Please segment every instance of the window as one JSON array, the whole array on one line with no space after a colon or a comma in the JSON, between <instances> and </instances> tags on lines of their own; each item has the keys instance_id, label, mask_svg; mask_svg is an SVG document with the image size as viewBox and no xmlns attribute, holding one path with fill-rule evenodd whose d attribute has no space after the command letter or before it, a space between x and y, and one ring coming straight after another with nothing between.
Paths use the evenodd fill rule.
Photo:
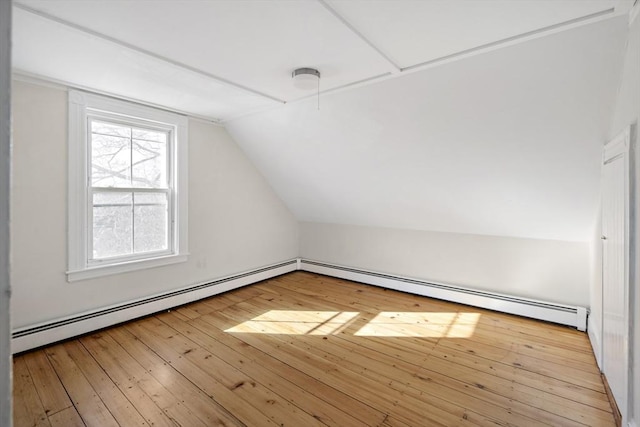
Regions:
<instances>
[{"instance_id":1,"label":"window","mask_svg":"<svg viewBox=\"0 0 640 427\"><path fill-rule=\"evenodd\" d=\"M187 121L183 116L97 95L76 91L69 91L69 264L68 279L71 281L179 262L186 260L187 152Z\"/></svg>"}]
</instances>

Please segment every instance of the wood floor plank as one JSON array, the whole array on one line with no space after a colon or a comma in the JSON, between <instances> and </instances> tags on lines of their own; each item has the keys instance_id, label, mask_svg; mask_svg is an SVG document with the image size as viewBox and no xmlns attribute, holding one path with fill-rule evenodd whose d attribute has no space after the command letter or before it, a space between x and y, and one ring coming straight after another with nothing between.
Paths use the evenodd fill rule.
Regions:
<instances>
[{"instance_id":1,"label":"wood floor plank","mask_svg":"<svg viewBox=\"0 0 640 427\"><path fill-rule=\"evenodd\" d=\"M50 423L45 412L45 409L41 401L32 379L25 358L14 358L13 365L13 392L14 398L13 417L13 421L16 426L50 426Z\"/></svg>"},{"instance_id":2,"label":"wood floor plank","mask_svg":"<svg viewBox=\"0 0 640 427\"><path fill-rule=\"evenodd\" d=\"M567 339L575 340L580 343L580 350L588 353L592 353L585 336L575 330L565 326L546 323L492 311L461 305L457 305L459 311L465 311L465 308L474 312L488 315L480 318L479 324L487 323L495 326L499 325L504 328L511 329L508 325L515 325L515 331L521 334L525 333L545 337L552 340L557 338L563 345L567 344ZM409 309L416 306L415 296L394 290L385 289L367 298L363 302L371 307L371 301L383 301L394 306L402 306ZM316 281L325 287L332 286L331 293L344 289L343 280L334 278L326 278L319 276ZM444 311L451 307L451 303L435 300L427 300L431 309L436 307ZM305 281L286 276L281 279L286 283L296 283L304 285ZM358 292L366 291L368 287L354 289ZM553 336L549 337L545 331L553 330ZM540 323L545 328L539 328Z\"/></svg>"},{"instance_id":3,"label":"wood floor plank","mask_svg":"<svg viewBox=\"0 0 640 427\"><path fill-rule=\"evenodd\" d=\"M24 359L28 367L32 380L37 391L45 411L48 417L73 405L43 350L37 350L24 355Z\"/></svg>"},{"instance_id":4,"label":"wood floor plank","mask_svg":"<svg viewBox=\"0 0 640 427\"><path fill-rule=\"evenodd\" d=\"M584 413L582 405L572 408L572 401L576 401L603 410L608 411L610 407L609 403L604 393L590 393L590 391L582 389L578 390L574 387L566 387L570 384L562 384L560 391L565 391L570 395L558 398L559 394L552 394L547 399L549 404L556 407L565 403L568 405L568 409L572 409L577 413ZM502 378L511 381L518 377L515 370L519 368L501 363L492 363L488 368L488 373L500 376L496 371L501 370ZM528 384L535 380L535 384L542 383L545 390L549 389L549 383L554 384L558 389L558 382L546 376L537 375L537 378L527 377ZM426 351L424 344L420 343L416 345L416 356L419 360L413 360L413 363L421 364L432 350ZM409 341L405 340L401 344L398 352L392 354L396 357L407 357L407 350L412 343ZM306 307L317 308L322 306L322 303L316 303L317 299L310 300L296 295L296 299L302 302ZM535 389L516 383L515 382L514 387L526 394L528 392L533 395L537 395ZM470 360L468 366L477 369L477 365L482 363L483 359L479 358L474 355L469 355ZM391 341L387 338L383 339L369 337L363 344L378 342L386 346ZM443 354L438 346L437 354L445 359L452 356L452 351ZM505 356L501 355L501 361L504 362ZM465 357L465 353L459 353L459 356ZM587 413L590 408L586 408Z\"/></svg>"},{"instance_id":5,"label":"wood floor plank","mask_svg":"<svg viewBox=\"0 0 640 427\"><path fill-rule=\"evenodd\" d=\"M242 413L247 412L247 407L254 407L263 414L270 418L276 425L293 425L318 426L322 424L314 417L282 398L278 393L272 392L269 388L258 382L213 354L199 347L185 337L156 319L147 319L139 325L131 325L131 331L140 340L148 344L169 363L176 367L183 375L193 380L204 375L208 376L209 382L216 384L215 396L227 406L240 402L243 403ZM162 336L171 342L170 346L163 345Z\"/></svg>"},{"instance_id":6,"label":"wood floor plank","mask_svg":"<svg viewBox=\"0 0 640 427\"><path fill-rule=\"evenodd\" d=\"M596 391L603 392L599 372L594 366L593 354L582 354L582 350L576 355L575 353L567 354L567 349L555 345L553 340L545 342L538 336L528 340L525 336L509 334L507 330L487 331L480 327L473 329L474 342L484 343L500 348L506 348L510 350L512 361L516 366L546 375L564 376L579 381L579 385L590 387ZM398 305L389 303L371 304L370 301L376 299L371 296L362 303L358 303L353 306L361 309L361 315L375 316L377 314L371 311L372 307L381 311L398 310ZM326 299L333 301L339 301L335 291ZM399 298L406 298L411 296L397 292ZM520 322L537 323L528 319L519 319ZM574 375L576 369L586 371L585 375L578 373ZM409 304L401 303L400 308L410 308ZM437 309L442 309L446 307L441 302ZM383 330L384 326L378 326L377 330ZM284 285L297 289L289 283ZM314 299L318 301L317 294Z\"/></svg>"},{"instance_id":7,"label":"wood floor plank","mask_svg":"<svg viewBox=\"0 0 640 427\"><path fill-rule=\"evenodd\" d=\"M328 340L321 340L307 335L286 341L291 345L301 345L305 348L355 372L373 379L383 378L381 382L388 383L399 391L410 394L436 405L443 406L441 401L444 397L449 403L465 401L465 407L489 417L493 416L507 421L512 424L520 424L535 425L539 423L538 419L545 419L556 424L562 422L568 425L569 421L557 416L514 402L508 397L512 389L511 383L496 384L493 376L476 377L463 381L459 378L449 378L445 376L439 376L437 372L432 372L432 376L422 377L417 372L425 370L420 366L404 362L386 354L379 346L369 348L356 344L354 349L355 340L345 340L343 334L338 334ZM489 385L503 388L493 392ZM448 370L459 367L452 365ZM465 384L456 384L461 381ZM483 374L478 371L478 376ZM425 364L430 364L425 360Z\"/></svg>"},{"instance_id":8,"label":"wood floor plank","mask_svg":"<svg viewBox=\"0 0 640 427\"><path fill-rule=\"evenodd\" d=\"M437 348L429 351L429 361L422 353L419 358L413 359L410 363L427 367L435 374L446 371L448 376L455 371L464 376L452 377L456 380L465 382L472 389L481 383L485 385L482 390L473 392L482 394L487 391L489 383L495 386L500 395L518 402L527 402L535 408L541 409L545 408L558 416L565 417L568 413L574 415L574 421L585 422L592 418L609 420L610 414L606 412L609 406L598 408L591 407L588 403L584 404L552 394L545 393L540 390L516 383L512 378L506 378L496 375L491 369L487 372L477 368L473 363L459 364L460 358L466 358L466 354L460 354L456 364L447 359L448 354L444 354L444 358L434 358L441 356ZM361 354L365 353L364 348L370 349L381 353L386 356L372 354L373 363L381 361L389 364L393 363L400 368L405 360L397 357L397 351L387 345L385 340L376 341L368 339L366 340L349 341L360 346L357 352ZM489 402L494 402L498 400L495 395L488 395ZM346 349L352 346L350 343L338 344ZM404 370L409 373L413 373L413 368ZM337 334L341 339L346 337L342 334Z\"/></svg>"},{"instance_id":9,"label":"wood floor plank","mask_svg":"<svg viewBox=\"0 0 640 427\"><path fill-rule=\"evenodd\" d=\"M380 427L412 427L407 424L405 423L392 416L388 416L380 425Z\"/></svg>"},{"instance_id":10,"label":"wood floor plank","mask_svg":"<svg viewBox=\"0 0 640 427\"><path fill-rule=\"evenodd\" d=\"M209 426L218 425L238 425L242 423L234 417L223 407L219 405L208 395L183 376L170 371L171 375L158 375L158 380L166 387L170 387L172 394L179 397L190 410ZM149 372L166 372L167 363L156 354L150 352L148 347L129 333L122 329L118 329L107 332L116 341Z\"/></svg>"},{"instance_id":11,"label":"wood floor plank","mask_svg":"<svg viewBox=\"0 0 640 427\"><path fill-rule=\"evenodd\" d=\"M47 355L79 414L86 425L99 427L106 426L117 426L119 425L109 410L84 375L81 370L67 352L62 343L45 349Z\"/></svg>"},{"instance_id":12,"label":"wood floor plank","mask_svg":"<svg viewBox=\"0 0 640 427\"><path fill-rule=\"evenodd\" d=\"M53 414L48 417L50 423L52 427L85 427L85 424L75 408L74 406L67 408Z\"/></svg>"},{"instance_id":13,"label":"wood floor plank","mask_svg":"<svg viewBox=\"0 0 640 427\"><path fill-rule=\"evenodd\" d=\"M586 374L580 370L563 370L562 367L554 366L552 362L546 362L539 360L528 360L526 364L522 363L524 360L521 356L517 354L517 344L513 344L512 349L505 345L498 347L479 339L465 341L459 340L444 340L438 343L439 347L446 347L469 353L470 351L477 356L486 359L516 367L521 371L526 371L540 378L541 376L548 377L580 389L590 390L604 395L604 387L601 382L597 382L593 374ZM566 373L571 371L571 375Z\"/></svg>"},{"instance_id":14,"label":"wood floor plank","mask_svg":"<svg viewBox=\"0 0 640 427\"><path fill-rule=\"evenodd\" d=\"M114 341L110 340L110 336L100 333L81 338L80 342L90 353L119 388L127 397L129 401L134 403L138 412L142 415L149 425L166 427L175 426L176 411L173 407L180 404L169 396L169 392L156 384L148 377L148 373L134 360Z\"/></svg>"},{"instance_id":15,"label":"wood floor plank","mask_svg":"<svg viewBox=\"0 0 640 427\"><path fill-rule=\"evenodd\" d=\"M568 421L564 424L570 424L570 421ZM238 319L241 320L245 318L241 317Z\"/></svg>"},{"instance_id":16,"label":"wood floor plank","mask_svg":"<svg viewBox=\"0 0 640 427\"><path fill-rule=\"evenodd\" d=\"M14 422L16 426L212 426L408 427L413 426L615 426L587 335L566 327L305 272L297 272L280 276L76 339L14 357Z\"/></svg>"},{"instance_id":17,"label":"wood floor plank","mask_svg":"<svg viewBox=\"0 0 640 427\"><path fill-rule=\"evenodd\" d=\"M63 344L67 353L75 362L115 419L121 425L147 427L149 426L140 413L136 410L134 406L105 372L82 344L76 341L72 341Z\"/></svg>"},{"instance_id":18,"label":"wood floor plank","mask_svg":"<svg viewBox=\"0 0 640 427\"><path fill-rule=\"evenodd\" d=\"M370 406L340 391L321 381L316 377L285 363L270 353L263 351L228 333L222 331L201 319L197 319L189 323L202 332L214 337L248 358L252 358L259 365L276 375L280 375L291 380L317 397L328 402L340 410L349 413L367 425L376 425L384 419L385 414Z\"/></svg>"},{"instance_id":19,"label":"wood floor plank","mask_svg":"<svg viewBox=\"0 0 640 427\"><path fill-rule=\"evenodd\" d=\"M476 356L456 349L447 348L441 345L430 352L431 357L450 361L456 364L478 370L512 382L515 389L534 395L541 395L551 401L563 403L568 400L567 406L571 406L570 402L575 402L605 411L610 411L610 404L605 394L586 389L576 387L563 381L525 371L517 367Z\"/></svg>"},{"instance_id":20,"label":"wood floor plank","mask_svg":"<svg viewBox=\"0 0 640 427\"><path fill-rule=\"evenodd\" d=\"M165 367L164 361L160 361L151 367L147 365L147 359L156 356L151 352L146 353L144 359L134 357L107 332L97 336L93 336L93 344L99 345L118 360L122 360L121 364L125 367L129 375L133 376L144 391L162 410L170 416L170 420L180 425L198 426L217 425L225 425L214 418L210 419L194 410L190 396L180 394L185 391L181 383L184 379L180 374L169 367ZM89 348L92 344L91 340L84 340L85 345ZM94 349L93 357L99 357Z\"/></svg>"},{"instance_id":21,"label":"wood floor plank","mask_svg":"<svg viewBox=\"0 0 640 427\"><path fill-rule=\"evenodd\" d=\"M573 363L577 363L574 358L566 357L561 359L557 358L552 361L545 361L520 354L517 349L510 347L507 352L503 352L500 358L501 363L508 362L522 369L529 369L544 376L550 376L555 379L557 377L573 382L578 378L580 382L578 384L594 388L601 396L605 396L601 388L601 383L598 378L597 369L592 358L589 369L590 373L582 378L580 372L574 375L575 371L572 367L566 367ZM537 327L541 322L531 321L528 319L521 319L514 316L508 316L500 314L500 318L514 318L518 321L513 323L523 324L530 323ZM603 409L609 406L606 396L598 405ZM584 393L577 393L576 396L579 402ZM503 331L499 331L496 335L500 337L504 336ZM562 360L562 365L555 364L558 360ZM579 334L577 331L573 331L572 335ZM582 339L586 340L586 337L582 333ZM501 344L498 348L506 348ZM584 384L585 380L591 381ZM468 340L472 343L476 340ZM545 358L551 358L548 354ZM387 309L390 307L386 306L383 308ZM529 344L525 344L526 349ZM309 304L308 300L305 304ZM394 304L393 308L397 308Z\"/></svg>"},{"instance_id":22,"label":"wood floor plank","mask_svg":"<svg viewBox=\"0 0 640 427\"><path fill-rule=\"evenodd\" d=\"M341 366L328 361L310 351L294 347L285 342L275 343L275 350L290 362L307 360L309 364L303 368L315 372L314 375L319 378L324 378L337 386L346 393L352 396L369 402L373 402L384 411L395 405L404 409L397 417L404 418L410 423L416 424L423 420L430 423L445 425L466 425L470 424L485 425L495 425L494 421L459 407L450 406L445 409L431 403L421 402L394 389L386 388L386 397L382 398L379 389L383 386L374 380L355 374ZM258 329L254 329L252 333L243 333L240 339L253 341L253 345L265 344L267 346L273 345L273 338L280 339L276 336L267 337ZM212 314L204 316L209 320L222 316L232 319L242 319L247 318L236 310L237 305L217 315ZM445 402L439 402L442 406L447 406ZM252 330L252 325L246 327Z\"/></svg>"},{"instance_id":23,"label":"wood floor plank","mask_svg":"<svg viewBox=\"0 0 640 427\"><path fill-rule=\"evenodd\" d=\"M126 326L132 334L149 346L156 352L170 365L225 407L232 414L248 425L277 425L270 417L281 417L282 413L278 411L281 401L273 397L271 393L254 383L246 380L246 376L212 369L208 363L199 366L182 356L191 351L195 348L187 348L177 352L172 341L170 345L163 344L161 340L150 331L137 324ZM257 389L257 393L260 398L253 400L251 393L252 389ZM271 410L270 406L276 406L275 410Z\"/></svg>"},{"instance_id":24,"label":"wood floor plank","mask_svg":"<svg viewBox=\"0 0 640 427\"><path fill-rule=\"evenodd\" d=\"M581 414L576 416L576 417L584 422L592 416L593 416L597 419L601 419L608 420L610 415L598 409L594 410L593 411L591 407L578 404L573 406L577 406L575 414ZM556 414L560 415L566 413L566 406L571 407L574 402L572 401L558 401L559 399L555 396L550 396L547 402L549 406L554 408ZM601 405L604 410L606 405ZM608 403L604 402L608 407Z\"/></svg>"},{"instance_id":25,"label":"wood floor plank","mask_svg":"<svg viewBox=\"0 0 640 427\"><path fill-rule=\"evenodd\" d=\"M327 393L338 394L335 390L324 387L321 393L313 394L311 389L304 388L296 384L296 381L311 386L311 382L302 378L287 365L279 366L276 372L270 370L266 368L269 364L267 357L264 353L256 360L254 355L248 357L246 349L241 353L226 345L226 341L217 341L218 334L211 334L211 328L207 328L210 334L205 333L185 322L180 322L167 316L158 316L166 323L183 334L203 348L214 353L235 368L241 370L255 380L266 385L271 389L278 390L279 394L323 423L330 426L345 426L365 426L379 424L385 416L381 416L375 420L375 424L362 422L347 413L359 409L353 405L342 408L340 400L333 398L328 403L325 399ZM373 408L367 407L365 412L360 412L361 418L376 412ZM346 394L339 397L344 401Z\"/></svg>"},{"instance_id":26,"label":"wood floor plank","mask_svg":"<svg viewBox=\"0 0 640 427\"><path fill-rule=\"evenodd\" d=\"M311 293L316 298L325 299L334 303L341 303L352 300L348 303L353 307L360 309L363 313L374 314L391 310L428 311L451 311L452 304L440 301L428 300L417 307L415 305L414 296L391 290L381 290L374 288L347 293L341 292L338 285L329 292L324 287L322 295L306 289L301 285L295 285L285 279L278 283L282 286L297 290L303 293ZM479 313L491 314L492 318L513 319L512 323L528 325L535 325L536 321L520 318L459 305L455 310L460 311L471 311ZM563 351L567 345L567 340L555 340L552 335L546 334L548 339L541 341L545 347L543 353L546 356L553 353L557 353L564 357ZM593 367L592 350L586 345L584 334L578 349L572 346L572 350L580 350L578 354L574 355L573 360L578 362L583 361ZM521 338L522 334L514 333L508 329L495 331L496 323L491 323L490 327L497 336L509 335L514 339ZM525 343L531 346L522 350L535 355L536 350L531 343L537 343L537 337L533 334ZM480 315L477 325L481 332L486 327ZM549 325L556 330L561 327L554 325ZM559 329L566 334L566 328ZM327 283L333 283L337 279L333 279Z\"/></svg>"}]
</instances>

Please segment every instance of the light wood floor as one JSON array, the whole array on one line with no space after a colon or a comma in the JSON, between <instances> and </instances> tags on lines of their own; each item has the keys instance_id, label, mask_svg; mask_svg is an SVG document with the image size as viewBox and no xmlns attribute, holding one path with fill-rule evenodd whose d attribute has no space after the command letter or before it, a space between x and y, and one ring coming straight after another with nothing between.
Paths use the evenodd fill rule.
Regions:
<instances>
[{"instance_id":1,"label":"light wood floor","mask_svg":"<svg viewBox=\"0 0 640 427\"><path fill-rule=\"evenodd\" d=\"M14 360L14 417L16 426L219 426L424 426L491 425L614 426L612 414L586 335L568 328L301 272L297 272L146 318L18 356Z\"/></svg>"}]
</instances>

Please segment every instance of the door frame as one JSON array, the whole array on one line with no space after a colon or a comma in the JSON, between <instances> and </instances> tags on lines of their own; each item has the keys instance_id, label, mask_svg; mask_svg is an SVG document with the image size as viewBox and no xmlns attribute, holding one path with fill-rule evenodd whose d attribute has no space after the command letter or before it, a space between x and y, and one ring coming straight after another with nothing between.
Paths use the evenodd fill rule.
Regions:
<instances>
[{"instance_id":1,"label":"door frame","mask_svg":"<svg viewBox=\"0 0 640 427\"><path fill-rule=\"evenodd\" d=\"M632 263L630 256L630 223L631 217L630 176L631 126L628 126L604 146L602 164L603 169L607 164L622 158L624 169L624 252L623 256L624 264L624 298L626 302L623 315L625 351L620 362L624 364L624 370L630 373L631 353L631 323L630 318L633 307L630 294ZM623 386L624 396L622 402L616 402L622 418L622 425L626 426L629 420L630 412L630 402L632 379L627 377ZM603 247L601 256L603 278L601 299L602 309L602 316L600 320L601 337L600 352L602 363L601 369L604 375L606 353L605 349L604 310L604 293L606 289L604 285L604 264L605 248ZM604 210L604 196L606 189L603 184L603 194L601 210ZM601 234L605 238L603 227L604 221L604 215L602 215ZM602 240L603 246L606 241Z\"/></svg>"}]
</instances>

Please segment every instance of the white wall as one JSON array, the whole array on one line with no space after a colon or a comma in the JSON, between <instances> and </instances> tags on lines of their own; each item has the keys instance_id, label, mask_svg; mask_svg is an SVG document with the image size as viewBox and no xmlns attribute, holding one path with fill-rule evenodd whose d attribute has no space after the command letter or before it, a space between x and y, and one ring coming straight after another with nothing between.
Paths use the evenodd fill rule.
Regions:
<instances>
[{"instance_id":1,"label":"white wall","mask_svg":"<svg viewBox=\"0 0 640 427\"><path fill-rule=\"evenodd\" d=\"M222 127L196 120L189 121L189 262L135 272L70 283L66 282L67 146L67 95L65 90L14 80L13 94L14 132L14 186L11 199L14 218L11 237L13 264L11 278L14 290L12 305L13 327L21 327L202 282L294 258L298 253L297 221Z\"/></svg>"},{"instance_id":2,"label":"white wall","mask_svg":"<svg viewBox=\"0 0 640 427\"><path fill-rule=\"evenodd\" d=\"M587 242L573 242L423 231L315 223L300 223L300 251L303 258L427 280L554 302L584 306L589 306L589 246Z\"/></svg>"},{"instance_id":3,"label":"white wall","mask_svg":"<svg viewBox=\"0 0 640 427\"><path fill-rule=\"evenodd\" d=\"M625 128L633 123L638 123L640 116L640 17L636 16L630 27L623 69L612 119L609 137L611 139ZM636 270L634 283L630 283L633 302L632 319L633 375L633 392L628 402L633 402L633 416L636 426L640 426L640 281L640 261L636 253L635 258ZM635 165L635 222L639 225L640 199L638 178L640 177L640 142L637 131L635 137L635 157L632 161ZM635 234L632 238L637 248L640 243L640 227L636 226Z\"/></svg>"},{"instance_id":4,"label":"white wall","mask_svg":"<svg viewBox=\"0 0 640 427\"><path fill-rule=\"evenodd\" d=\"M11 69L11 23L12 1L0 1L0 425L10 427L12 422L11 348L10 343L11 330L10 313L10 283L9 266L10 256L9 252L10 234L10 178L11 156L10 150L11 140L11 105L10 101Z\"/></svg>"}]
</instances>

